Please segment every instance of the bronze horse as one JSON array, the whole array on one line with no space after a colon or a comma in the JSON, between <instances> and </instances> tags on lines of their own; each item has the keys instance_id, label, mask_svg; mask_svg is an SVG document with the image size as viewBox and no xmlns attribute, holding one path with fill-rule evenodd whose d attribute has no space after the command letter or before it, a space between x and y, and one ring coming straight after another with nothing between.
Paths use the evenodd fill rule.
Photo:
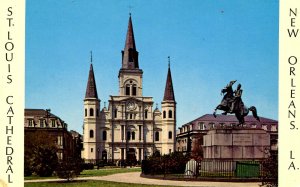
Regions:
<instances>
[{"instance_id":1,"label":"bronze horse","mask_svg":"<svg viewBox=\"0 0 300 187\"><path fill-rule=\"evenodd\" d=\"M236 114L235 115L239 122L238 126L244 124L244 117L248 115L250 110L256 120L260 121L258 114L257 116L257 111L255 106L250 106L252 107L248 108L244 105L240 97L240 100L235 107L232 107L232 103L235 102L235 98L233 89L232 88L233 84L237 81L231 81L230 82L225 88L221 90L221 93L224 94L223 98L221 102L215 109L213 114L215 118L216 116L216 112L217 110L221 110L224 111L223 115L226 115L227 113L234 114ZM239 87L240 89L240 84Z\"/></svg>"}]
</instances>

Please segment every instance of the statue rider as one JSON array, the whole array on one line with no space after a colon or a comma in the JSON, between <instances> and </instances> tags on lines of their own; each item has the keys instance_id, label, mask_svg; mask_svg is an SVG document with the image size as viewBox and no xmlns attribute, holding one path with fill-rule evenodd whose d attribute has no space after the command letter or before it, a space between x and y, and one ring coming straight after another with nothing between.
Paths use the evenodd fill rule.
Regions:
<instances>
[{"instance_id":1,"label":"statue rider","mask_svg":"<svg viewBox=\"0 0 300 187\"><path fill-rule=\"evenodd\" d=\"M240 109L240 113L242 113L243 107L244 106L241 96L242 98L242 94L243 90L241 88L241 84L238 84L237 88L234 92L233 102L231 104L230 110L229 112L231 113L235 111L239 111Z\"/></svg>"},{"instance_id":2,"label":"statue rider","mask_svg":"<svg viewBox=\"0 0 300 187\"><path fill-rule=\"evenodd\" d=\"M223 93L227 92L226 93L223 98L221 102L221 105L224 106L228 106L230 108L232 103L234 100L234 95L233 95L234 93L232 88L233 84L237 81L235 80L231 81L230 81L228 85L223 89L222 90L221 92ZM224 115L226 115L228 111L223 112L225 113L221 113Z\"/></svg>"}]
</instances>

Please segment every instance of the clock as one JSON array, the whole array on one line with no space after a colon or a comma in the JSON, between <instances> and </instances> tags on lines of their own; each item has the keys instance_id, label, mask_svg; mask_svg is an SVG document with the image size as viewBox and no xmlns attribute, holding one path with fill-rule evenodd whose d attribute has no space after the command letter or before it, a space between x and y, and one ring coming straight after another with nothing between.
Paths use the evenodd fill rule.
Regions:
<instances>
[{"instance_id":1,"label":"clock","mask_svg":"<svg viewBox=\"0 0 300 187\"><path fill-rule=\"evenodd\" d=\"M126 105L127 109L131 111L135 110L136 109L136 105L134 101L128 101Z\"/></svg>"}]
</instances>

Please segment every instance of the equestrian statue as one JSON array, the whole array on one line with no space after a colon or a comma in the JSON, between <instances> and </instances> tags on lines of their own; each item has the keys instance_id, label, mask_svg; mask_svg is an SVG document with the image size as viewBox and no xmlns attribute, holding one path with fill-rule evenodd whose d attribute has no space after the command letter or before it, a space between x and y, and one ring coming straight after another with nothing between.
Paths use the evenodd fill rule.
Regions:
<instances>
[{"instance_id":1,"label":"equestrian statue","mask_svg":"<svg viewBox=\"0 0 300 187\"><path fill-rule=\"evenodd\" d=\"M238 126L244 124L244 117L248 115L249 111L251 111L253 115L253 117L259 121L260 121L259 116L258 118L256 107L254 106L249 107L251 108L247 108L244 104L242 100L242 94L243 90L241 88L241 84L238 84L238 85L235 91L233 91L232 87L236 80L232 81L230 81L230 82L225 88L221 90L221 94L223 94L224 95L222 101L215 109L213 114L215 118L216 116L216 111L219 110L225 111L221 114L226 115L228 114L226 113L234 114L236 114L235 115L239 122Z\"/></svg>"}]
</instances>

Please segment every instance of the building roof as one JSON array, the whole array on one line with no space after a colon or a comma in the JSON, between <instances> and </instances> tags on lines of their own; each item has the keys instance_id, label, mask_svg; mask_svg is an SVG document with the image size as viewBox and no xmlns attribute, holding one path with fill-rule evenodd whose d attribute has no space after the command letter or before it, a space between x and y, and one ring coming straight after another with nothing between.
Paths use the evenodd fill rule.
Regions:
<instances>
[{"instance_id":1,"label":"building roof","mask_svg":"<svg viewBox=\"0 0 300 187\"><path fill-rule=\"evenodd\" d=\"M86 91L85 98L94 98L98 99L98 97L96 85L94 74L92 62L90 65L89 75L88 78Z\"/></svg>"},{"instance_id":2,"label":"building roof","mask_svg":"<svg viewBox=\"0 0 300 187\"><path fill-rule=\"evenodd\" d=\"M122 69L137 69L139 68L138 57L138 51L137 53L135 42L133 28L132 22L131 15L130 15L129 19L127 32L125 44L124 51L122 51Z\"/></svg>"},{"instance_id":3,"label":"building roof","mask_svg":"<svg viewBox=\"0 0 300 187\"><path fill-rule=\"evenodd\" d=\"M238 121L236 117L234 116L236 115L224 115L218 114L216 118L211 114L206 114L189 122L183 125L183 126L191 124L194 124L198 122L218 123L222 122L225 123L236 123L237 125ZM260 116L260 121L258 121L251 115L249 115L245 117L245 123L251 124L252 123L270 124L271 123L278 124L278 121L272 119L266 118Z\"/></svg>"},{"instance_id":4,"label":"building roof","mask_svg":"<svg viewBox=\"0 0 300 187\"><path fill-rule=\"evenodd\" d=\"M175 99L173 87L172 78L171 73L170 66L169 64L167 78L166 83L164 95L163 101L175 101Z\"/></svg>"},{"instance_id":5,"label":"building roof","mask_svg":"<svg viewBox=\"0 0 300 187\"><path fill-rule=\"evenodd\" d=\"M42 117L46 117L47 115L47 110L43 109L25 109L25 116L31 116ZM48 117L51 118L58 118L57 116L53 114L49 111L48 113Z\"/></svg>"}]
</instances>

